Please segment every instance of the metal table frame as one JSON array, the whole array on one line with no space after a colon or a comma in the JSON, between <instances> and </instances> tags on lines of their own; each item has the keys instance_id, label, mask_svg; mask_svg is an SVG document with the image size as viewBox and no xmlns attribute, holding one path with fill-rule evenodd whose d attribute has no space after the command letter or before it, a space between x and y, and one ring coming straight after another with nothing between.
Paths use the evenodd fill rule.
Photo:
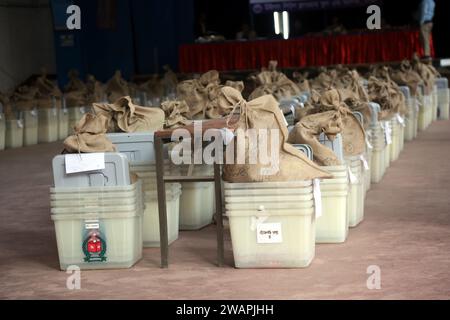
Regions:
<instances>
[{"instance_id":1,"label":"metal table frame","mask_svg":"<svg viewBox=\"0 0 450 320\"><path fill-rule=\"evenodd\" d=\"M224 250L223 227L222 197L221 176L221 164L214 163L214 176L164 176L164 165L163 144L171 142L171 137L174 129L170 130L164 130L155 132L154 139L154 145L156 165L157 188L160 232L161 268L168 268L169 262L169 250L168 239L167 220L166 197L165 183L182 182L215 182L215 192L216 210L215 214L217 239L217 266L222 267L224 263ZM228 127L225 119L205 121L202 125L202 134L208 129L220 129ZM181 128L188 130L192 137L194 132L193 125Z\"/></svg>"}]
</instances>

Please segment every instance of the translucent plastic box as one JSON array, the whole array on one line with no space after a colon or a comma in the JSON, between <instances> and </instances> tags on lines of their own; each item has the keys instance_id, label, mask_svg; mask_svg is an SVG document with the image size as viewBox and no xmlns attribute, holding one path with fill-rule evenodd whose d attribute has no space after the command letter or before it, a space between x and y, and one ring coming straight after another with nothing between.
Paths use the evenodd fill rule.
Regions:
<instances>
[{"instance_id":1,"label":"translucent plastic box","mask_svg":"<svg viewBox=\"0 0 450 320\"><path fill-rule=\"evenodd\" d=\"M25 146L29 146L34 145L38 143L38 113L36 109L32 109L34 110L28 110L23 112L24 131L23 136L24 140L23 145Z\"/></svg>"},{"instance_id":2,"label":"translucent plastic box","mask_svg":"<svg viewBox=\"0 0 450 320\"><path fill-rule=\"evenodd\" d=\"M353 182L350 178L350 187L348 208L349 224L350 227L355 227L363 220L364 216L364 203L365 197L364 182L362 174L362 170L363 170L360 158L358 157L353 157L348 159L350 170L353 176Z\"/></svg>"},{"instance_id":3,"label":"translucent plastic box","mask_svg":"<svg viewBox=\"0 0 450 320\"><path fill-rule=\"evenodd\" d=\"M349 226L348 221L347 200L348 202L348 170L347 166L338 166L334 167L321 167L325 170L329 171L334 175L334 179L323 179L320 183L322 206L322 216L316 219L316 243L342 243L347 239Z\"/></svg>"},{"instance_id":4,"label":"translucent plastic box","mask_svg":"<svg viewBox=\"0 0 450 320\"><path fill-rule=\"evenodd\" d=\"M448 86L448 82L447 78L439 78L436 80L437 90L437 95L439 114L439 119L446 120L450 119L449 118L450 95L450 91Z\"/></svg>"},{"instance_id":5,"label":"translucent plastic box","mask_svg":"<svg viewBox=\"0 0 450 320\"><path fill-rule=\"evenodd\" d=\"M84 115L84 114L88 112L88 108L84 106L79 106L81 107L71 107L66 109L68 109L69 119L69 128L73 128L81 119Z\"/></svg>"},{"instance_id":6,"label":"translucent plastic box","mask_svg":"<svg viewBox=\"0 0 450 320\"><path fill-rule=\"evenodd\" d=\"M50 109L39 109L38 112L39 117L38 124L39 122L38 137L38 143L44 143L53 142L58 140L58 111L55 107Z\"/></svg>"},{"instance_id":7,"label":"translucent plastic box","mask_svg":"<svg viewBox=\"0 0 450 320\"><path fill-rule=\"evenodd\" d=\"M51 188L50 193L52 201L52 220L54 221L60 265L61 270L65 270L70 266L77 266L83 269L95 269L128 268L135 264L142 256L142 214L143 208L140 181L125 187L118 187L64 188Z\"/></svg>"},{"instance_id":8,"label":"translucent plastic box","mask_svg":"<svg viewBox=\"0 0 450 320\"><path fill-rule=\"evenodd\" d=\"M58 110L58 140L63 140L68 137L71 132L72 132L73 128L69 128L69 113L67 108L62 108Z\"/></svg>"},{"instance_id":9,"label":"translucent plastic box","mask_svg":"<svg viewBox=\"0 0 450 320\"><path fill-rule=\"evenodd\" d=\"M23 146L23 136L24 128L22 120L8 120L6 121L5 142L5 148L19 148Z\"/></svg>"},{"instance_id":10,"label":"translucent plastic box","mask_svg":"<svg viewBox=\"0 0 450 320\"><path fill-rule=\"evenodd\" d=\"M313 206L302 207L301 202L310 203L310 200L299 200L312 192L311 181L298 182L242 183L224 183L225 195L225 205L233 204L232 209L225 210L229 220L235 267L240 268L296 268L307 267L314 257L315 249L315 211ZM261 197L267 198L265 202L261 202ZM258 204L257 209L248 209L255 208L255 204ZM292 198L298 200L286 200Z\"/></svg>"}]
</instances>

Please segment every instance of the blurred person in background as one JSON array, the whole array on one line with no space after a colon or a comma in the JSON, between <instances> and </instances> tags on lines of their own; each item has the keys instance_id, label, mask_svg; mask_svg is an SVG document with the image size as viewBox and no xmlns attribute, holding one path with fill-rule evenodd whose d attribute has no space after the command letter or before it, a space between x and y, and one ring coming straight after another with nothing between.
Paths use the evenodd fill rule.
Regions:
<instances>
[{"instance_id":1,"label":"blurred person in background","mask_svg":"<svg viewBox=\"0 0 450 320\"><path fill-rule=\"evenodd\" d=\"M418 15L420 26L420 37L424 51L424 59L429 59L431 55L430 48L430 36L432 31L433 25L432 21L434 16L435 8L435 4L434 0L422 0L420 4L419 11L419 17Z\"/></svg>"}]
</instances>

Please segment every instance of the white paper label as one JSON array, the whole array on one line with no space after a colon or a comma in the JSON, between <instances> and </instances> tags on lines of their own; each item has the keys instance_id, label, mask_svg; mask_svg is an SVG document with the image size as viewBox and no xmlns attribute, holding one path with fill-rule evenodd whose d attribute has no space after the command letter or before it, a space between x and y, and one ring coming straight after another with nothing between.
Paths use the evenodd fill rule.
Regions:
<instances>
[{"instance_id":1,"label":"white paper label","mask_svg":"<svg viewBox=\"0 0 450 320\"><path fill-rule=\"evenodd\" d=\"M220 131L221 133L224 145L228 145L234 139L234 135L232 131L227 128L222 128Z\"/></svg>"},{"instance_id":2,"label":"white paper label","mask_svg":"<svg viewBox=\"0 0 450 320\"><path fill-rule=\"evenodd\" d=\"M365 157L362 154L360 157L362 163L365 170L367 171L369 170L369 166L367 161Z\"/></svg>"},{"instance_id":3,"label":"white paper label","mask_svg":"<svg viewBox=\"0 0 450 320\"><path fill-rule=\"evenodd\" d=\"M32 109L34 110L30 110L32 111L30 112L33 117L37 116L38 114L36 109Z\"/></svg>"},{"instance_id":4,"label":"white paper label","mask_svg":"<svg viewBox=\"0 0 450 320\"><path fill-rule=\"evenodd\" d=\"M292 106L290 108L292 114L295 120L295 108L296 107Z\"/></svg>"},{"instance_id":5,"label":"white paper label","mask_svg":"<svg viewBox=\"0 0 450 320\"><path fill-rule=\"evenodd\" d=\"M85 220L85 229L91 230L94 229L99 229L99 220Z\"/></svg>"},{"instance_id":6,"label":"white paper label","mask_svg":"<svg viewBox=\"0 0 450 320\"><path fill-rule=\"evenodd\" d=\"M257 243L259 244L282 243L282 236L281 223L261 223L257 225Z\"/></svg>"},{"instance_id":7,"label":"white paper label","mask_svg":"<svg viewBox=\"0 0 450 320\"><path fill-rule=\"evenodd\" d=\"M19 128L23 128L24 127L22 119L18 119L20 120L17 120L17 125Z\"/></svg>"},{"instance_id":8,"label":"white paper label","mask_svg":"<svg viewBox=\"0 0 450 320\"><path fill-rule=\"evenodd\" d=\"M320 185L320 180L318 179L314 179L313 182L313 191L315 210L315 217L318 218L322 216L322 203Z\"/></svg>"},{"instance_id":9,"label":"white paper label","mask_svg":"<svg viewBox=\"0 0 450 320\"><path fill-rule=\"evenodd\" d=\"M55 108L52 109L53 116L57 116L57 109Z\"/></svg>"},{"instance_id":10,"label":"white paper label","mask_svg":"<svg viewBox=\"0 0 450 320\"><path fill-rule=\"evenodd\" d=\"M83 105L83 107L80 107L79 110L81 114L85 114L86 113L86 109Z\"/></svg>"},{"instance_id":11,"label":"white paper label","mask_svg":"<svg viewBox=\"0 0 450 320\"><path fill-rule=\"evenodd\" d=\"M400 124L404 127L405 127L405 122L404 118L399 115L401 114L397 114L397 119Z\"/></svg>"},{"instance_id":12,"label":"white paper label","mask_svg":"<svg viewBox=\"0 0 450 320\"><path fill-rule=\"evenodd\" d=\"M63 114L67 114L68 113L68 109L66 108L63 109Z\"/></svg>"},{"instance_id":13,"label":"white paper label","mask_svg":"<svg viewBox=\"0 0 450 320\"><path fill-rule=\"evenodd\" d=\"M392 144L392 143L391 129L389 123L387 123L382 127L384 128L386 144L388 145Z\"/></svg>"},{"instance_id":14,"label":"white paper label","mask_svg":"<svg viewBox=\"0 0 450 320\"><path fill-rule=\"evenodd\" d=\"M348 168L349 180L351 184L356 184L357 182L357 178L353 173L350 168L349 166Z\"/></svg>"},{"instance_id":15,"label":"white paper label","mask_svg":"<svg viewBox=\"0 0 450 320\"><path fill-rule=\"evenodd\" d=\"M83 154L66 154L65 157L66 174L92 171L101 170L105 169L105 157L104 153L87 153Z\"/></svg>"},{"instance_id":16,"label":"white paper label","mask_svg":"<svg viewBox=\"0 0 450 320\"><path fill-rule=\"evenodd\" d=\"M369 149L373 149L373 147L370 142L367 135L366 134L365 142L366 140L366 144L368 148Z\"/></svg>"}]
</instances>

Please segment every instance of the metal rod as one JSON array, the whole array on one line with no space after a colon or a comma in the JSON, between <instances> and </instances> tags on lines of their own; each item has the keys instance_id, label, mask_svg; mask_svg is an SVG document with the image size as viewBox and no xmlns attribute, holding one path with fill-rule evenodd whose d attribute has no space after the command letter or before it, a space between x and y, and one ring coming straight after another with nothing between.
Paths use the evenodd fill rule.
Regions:
<instances>
[{"instance_id":1,"label":"metal rod","mask_svg":"<svg viewBox=\"0 0 450 320\"><path fill-rule=\"evenodd\" d=\"M168 239L167 218L166 199L166 195L164 177L164 170L163 147L163 143L160 137L155 137L154 143L156 166L157 193L158 197L159 222L160 232L160 239L161 261L161 268L168 268Z\"/></svg>"}]
</instances>

